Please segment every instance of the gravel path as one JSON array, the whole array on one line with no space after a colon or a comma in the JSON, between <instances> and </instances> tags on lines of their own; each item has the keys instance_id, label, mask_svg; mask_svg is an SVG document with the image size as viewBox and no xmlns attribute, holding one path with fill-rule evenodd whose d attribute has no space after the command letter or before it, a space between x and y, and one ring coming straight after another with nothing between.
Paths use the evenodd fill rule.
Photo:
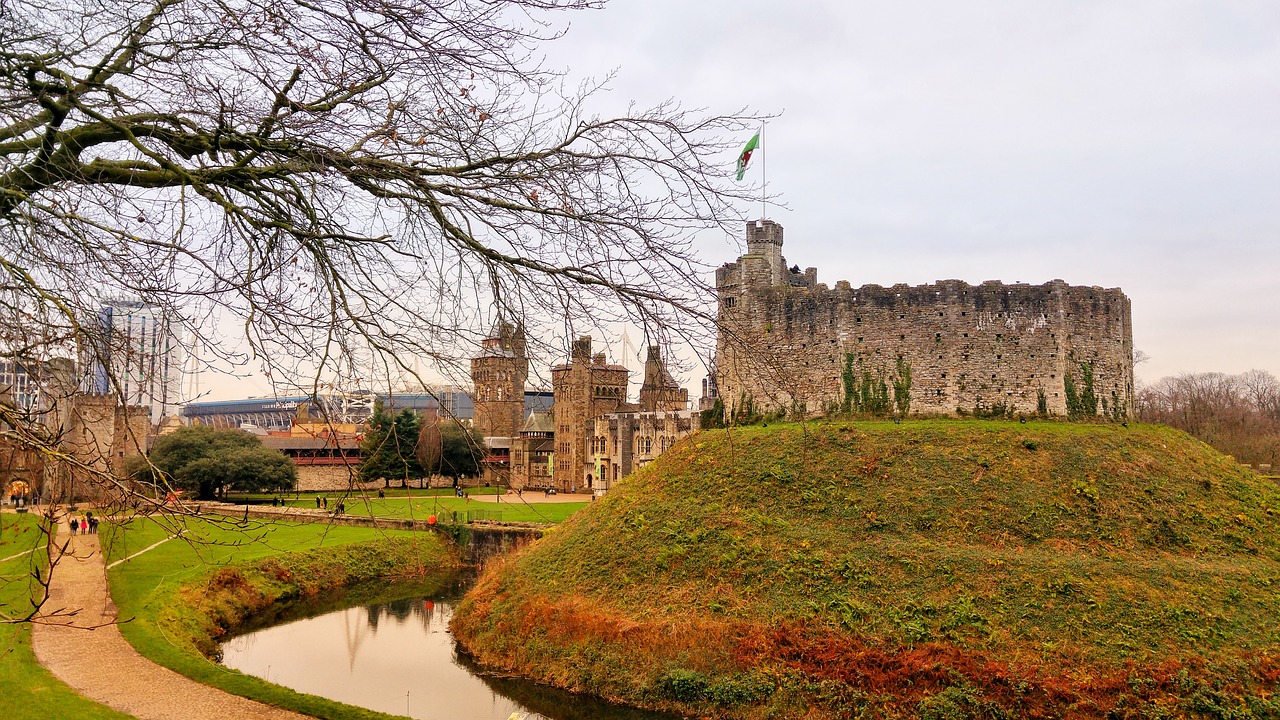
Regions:
<instances>
[{"instance_id":1,"label":"gravel path","mask_svg":"<svg viewBox=\"0 0 1280 720\"><path fill-rule=\"evenodd\" d=\"M142 657L127 643L114 623L118 613L109 596L105 570L97 535L73 536L66 552L57 563L44 611L48 614L33 625L33 648L40 663L60 679L85 697L144 720L235 720L241 718L269 720L304 720L307 716L256 702L196 682ZM69 531L65 524L60 527L59 540L66 539ZM75 613L60 618L59 612Z\"/></svg>"}]
</instances>

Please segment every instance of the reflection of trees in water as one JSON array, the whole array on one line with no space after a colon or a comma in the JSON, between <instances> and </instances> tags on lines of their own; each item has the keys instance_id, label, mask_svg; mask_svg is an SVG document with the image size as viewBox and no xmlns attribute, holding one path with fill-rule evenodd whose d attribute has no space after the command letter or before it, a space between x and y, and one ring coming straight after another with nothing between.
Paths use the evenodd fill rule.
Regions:
<instances>
[{"instance_id":1,"label":"reflection of trees in water","mask_svg":"<svg viewBox=\"0 0 1280 720\"><path fill-rule=\"evenodd\" d=\"M413 598L433 597L437 603L443 600L447 604L460 598L475 577L471 572L454 572L442 578L438 577L422 582L393 583L375 582L344 588L339 591L274 604L252 616L235 628L235 636L245 635L265 628L345 610L357 612L386 603L385 598L397 598L407 596ZM369 616L368 624L376 628L379 615L375 613Z\"/></svg>"},{"instance_id":2,"label":"reflection of trees in water","mask_svg":"<svg viewBox=\"0 0 1280 720\"><path fill-rule=\"evenodd\" d=\"M366 623L352 622L358 611L347 612L343 614L349 669L354 667L355 662L365 638L376 634L384 617L393 620L395 626L402 626L412 619L418 620L421 624L424 633L429 633L437 611L442 612L442 621L447 620L448 604L442 604L439 608L436 601L419 597L401 599L386 603L365 606Z\"/></svg>"},{"instance_id":3,"label":"reflection of trees in water","mask_svg":"<svg viewBox=\"0 0 1280 720\"><path fill-rule=\"evenodd\" d=\"M383 619L391 618L396 626L400 626L412 619L418 619L425 634L430 633L432 623L439 611L442 625L448 621L452 605L449 600L459 599L474 579L474 575L468 572L461 572L454 575L445 587L437 588L430 599L420 595L364 606L365 620L364 624L352 622L359 611L354 608L343 614L343 619L349 664L352 668L365 638L376 634Z\"/></svg>"},{"instance_id":4,"label":"reflection of trees in water","mask_svg":"<svg viewBox=\"0 0 1280 720\"><path fill-rule=\"evenodd\" d=\"M424 602L420 599L403 599L386 604L384 607L387 614L401 621L408 619L412 615L416 614L422 610Z\"/></svg>"},{"instance_id":5,"label":"reflection of trees in water","mask_svg":"<svg viewBox=\"0 0 1280 720\"><path fill-rule=\"evenodd\" d=\"M412 618L419 621L424 629L429 631L437 610L436 601L420 598L402 599L387 603L366 606L367 622L368 626L376 633L382 618L387 617L395 620L397 625L402 625Z\"/></svg>"},{"instance_id":6,"label":"reflection of trees in water","mask_svg":"<svg viewBox=\"0 0 1280 720\"><path fill-rule=\"evenodd\" d=\"M431 622L435 617L436 601L420 597L409 597L396 601L367 606L365 610L369 613L369 626L376 631L380 620L384 618L391 618L395 620L397 625L401 625L414 618L422 624L422 629L431 630Z\"/></svg>"},{"instance_id":7,"label":"reflection of trees in water","mask_svg":"<svg viewBox=\"0 0 1280 720\"><path fill-rule=\"evenodd\" d=\"M614 705L593 696L573 693L521 679L500 677L488 674L466 653L455 650L455 662L480 680L494 692L509 699L543 717L555 720L680 720L681 716Z\"/></svg>"}]
</instances>

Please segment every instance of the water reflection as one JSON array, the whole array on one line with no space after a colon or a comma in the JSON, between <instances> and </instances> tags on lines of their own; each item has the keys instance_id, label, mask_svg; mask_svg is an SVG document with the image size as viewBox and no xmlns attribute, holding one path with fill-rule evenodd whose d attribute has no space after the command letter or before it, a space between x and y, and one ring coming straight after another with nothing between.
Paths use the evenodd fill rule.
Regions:
<instances>
[{"instance_id":1,"label":"water reflection","mask_svg":"<svg viewBox=\"0 0 1280 720\"><path fill-rule=\"evenodd\" d=\"M261 630L230 640L222 646L224 665L296 690L379 711L425 720L508 720L513 716L530 720L578 720L583 717L616 720L666 720L672 716L623 708L523 681L487 676L457 652L447 629L453 610L452 598L410 598L389 603L350 608Z\"/></svg>"}]
</instances>

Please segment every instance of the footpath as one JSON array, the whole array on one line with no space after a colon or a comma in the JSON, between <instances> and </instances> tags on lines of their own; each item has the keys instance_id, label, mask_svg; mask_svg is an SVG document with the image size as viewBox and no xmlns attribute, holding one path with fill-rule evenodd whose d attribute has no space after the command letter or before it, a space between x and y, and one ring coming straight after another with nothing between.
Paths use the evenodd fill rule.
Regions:
<instances>
[{"instance_id":1,"label":"footpath","mask_svg":"<svg viewBox=\"0 0 1280 720\"><path fill-rule=\"evenodd\" d=\"M32 634L33 648L38 661L56 677L87 698L143 720L226 720L244 718L255 720L306 720L307 716L243 698L194 681L142 657L122 636L116 624L117 611L109 596L105 567L97 535L68 536L69 528L63 523L59 528L59 543L70 540L65 553L57 558L44 615L35 619Z\"/></svg>"}]
</instances>

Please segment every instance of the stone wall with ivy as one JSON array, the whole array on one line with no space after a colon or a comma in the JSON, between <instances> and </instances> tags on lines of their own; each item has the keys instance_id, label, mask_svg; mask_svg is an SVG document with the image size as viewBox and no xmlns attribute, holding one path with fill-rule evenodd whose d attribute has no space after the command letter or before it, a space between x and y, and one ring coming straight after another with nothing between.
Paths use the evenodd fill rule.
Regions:
<instances>
[{"instance_id":1,"label":"stone wall with ivy","mask_svg":"<svg viewBox=\"0 0 1280 720\"><path fill-rule=\"evenodd\" d=\"M843 280L832 289L816 282L815 271L787 270L779 282L754 266L782 259L747 254L716 272L721 328L716 357L719 394L730 411L749 401L755 409L810 415L838 412L877 415L1038 415L1127 419L1133 408L1132 330L1130 301L1121 290L1069 285L1058 279L1042 285L990 283L972 285L955 279L922 286L852 286Z\"/></svg>"}]
</instances>

